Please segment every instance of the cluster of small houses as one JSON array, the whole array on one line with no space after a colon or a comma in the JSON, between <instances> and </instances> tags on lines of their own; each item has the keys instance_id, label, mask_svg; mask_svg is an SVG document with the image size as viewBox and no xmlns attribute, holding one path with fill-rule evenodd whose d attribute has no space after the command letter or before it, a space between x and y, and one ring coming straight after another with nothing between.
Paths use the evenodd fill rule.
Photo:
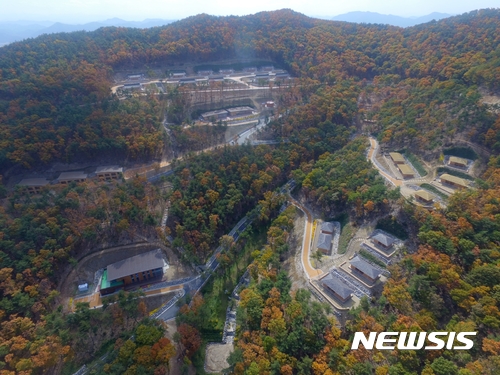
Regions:
<instances>
[{"instance_id":1,"label":"cluster of small houses","mask_svg":"<svg viewBox=\"0 0 500 375\"><path fill-rule=\"evenodd\" d=\"M370 296L373 288L384 274L388 275L388 272L373 263L359 254L357 254L348 261L338 267L334 267L324 276L319 279L317 284L322 290L334 303L334 307L342 309L347 309L353 306L352 299L355 295L359 298L364 295ZM362 243L361 247L386 264L390 264L392 258L396 252L396 247L400 240L380 230L376 230L369 239ZM328 233L332 228L332 223L324 222L320 229L320 237L325 231L327 236L332 234Z\"/></svg>"},{"instance_id":2,"label":"cluster of small houses","mask_svg":"<svg viewBox=\"0 0 500 375\"><path fill-rule=\"evenodd\" d=\"M272 66L266 66L259 69L252 67L245 68L240 72L235 72L234 69L220 69L218 73L217 73L212 70L199 70L195 76L188 76L185 71L172 72L165 83L172 84L195 84L203 82L221 82L233 76L240 76L244 75L247 82L252 82L267 81L279 79L287 79L291 77L288 72L280 69L276 69ZM137 74L131 74L127 76L127 83L124 84L122 88L126 90L142 89L142 81L145 80L145 76L142 72Z\"/></svg>"},{"instance_id":3,"label":"cluster of small houses","mask_svg":"<svg viewBox=\"0 0 500 375\"><path fill-rule=\"evenodd\" d=\"M404 179L410 179L416 177L413 169L406 163L406 159L399 153L395 152L390 152L389 155L393 163L399 170ZM465 179L445 173L439 177L442 185L454 189L465 189L470 187L469 183ZM433 204L436 198L434 195L422 189L415 192L414 194L416 201L424 205L428 205ZM447 166L461 170L467 170L470 162L466 159L454 156L450 156L447 161Z\"/></svg>"},{"instance_id":4,"label":"cluster of small houses","mask_svg":"<svg viewBox=\"0 0 500 375\"><path fill-rule=\"evenodd\" d=\"M57 179L51 181L45 178L26 178L20 181L17 185L21 187L30 194L40 194L44 188L49 185L57 185L64 186L74 182L78 183L83 182L89 179L97 179L102 182L116 180L123 178L123 168L115 165L111 166L104 166L98 167L94 173L88 174L82 171L62 172Z\"/></svg>"}]
</instances>

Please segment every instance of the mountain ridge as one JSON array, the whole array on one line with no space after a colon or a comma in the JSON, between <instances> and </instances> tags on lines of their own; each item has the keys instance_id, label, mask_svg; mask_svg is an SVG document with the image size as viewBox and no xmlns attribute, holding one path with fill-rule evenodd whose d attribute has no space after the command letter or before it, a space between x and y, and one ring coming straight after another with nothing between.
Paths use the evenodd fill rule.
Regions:
<instances>
[{"instance_id":1,"label":"mountain ridge","mask_svg":"<svg viewBox=\"0 0 500 375\"><path fill-rule=\"evenodd\" d=\"M405 27L409 27L435 20L437 21L444 18L452 17L454 15L451 14L435 12L419 17L405 17L393 15L387 15L375 12L356 11L354 12L350 12L329 18L331 20L357 23L388 24L394 26Z\"/></svg>"},{"instance_id":2,"label":"mountain ridge","mask_svg":"<svg viewBox=\"0 0 500 375\"><path fill-rule=\"evenodd\" d=\"M34 38L40 35L64 32L85 31L94 31L102 27L109 27L113 26L118 27L143 28L148 28L166 25L175 21L173 20L159 19L146 19L142 21L127 21L116 17L100 21L96 21L80 24L72 24L61 22L33 21L21 20L23 21L0 22L0 46L25 39L30 38Z\"/></svg>"}]
</instances>

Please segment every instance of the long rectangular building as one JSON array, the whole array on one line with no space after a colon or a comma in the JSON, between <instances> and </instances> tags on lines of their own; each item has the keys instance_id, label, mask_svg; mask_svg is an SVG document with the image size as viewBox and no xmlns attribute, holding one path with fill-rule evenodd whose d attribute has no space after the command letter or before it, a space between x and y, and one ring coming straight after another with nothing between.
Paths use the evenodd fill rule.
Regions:
<instances>
[{"instance_id":1,"label":"long rectangular building","mask_svg":"<svg viewBox=\"0 0 500 375\"><path fill-rule=\"evenodd\" d=\"M101 285L101 295L109 294L124 286L145 281L157 279L161 278L163 274L163 268L165 264L164 257L161 248L128 258L114 263L107 266Z\"/></svg>"},{"instance_id":2,"label":"long rectangular building","mask_svg":"<svg viewBox=\"0 0 500 375\"><path fill-rule=\"evenodd\" d=\"M122 177L123 173L123 168L118 166L101 166L96 169L96 174L100 181L105 181L116 180Z\"/></svg>"},{"instance_id":3,"label":"long rectangular building","mask_svg":"<svg viewBox=\"0 0 500 375\"><path fill-rule=\"evenodd\" d=\"M29 194L37 194L41 193L42 189L50 183L47 179L43 178L28 178L20 181L18 185L23 187Z\"/></svg>"},{"instance_id":4,"label":"long rectangular building","mask_svg":"<svg viewBox=\"0 0 500 375\"><path fill-rule=\"evenodd\" d=\"M458 157L452 156L449 159L449 165L452 166L464 168L467 167L468 163L468 162L466 159Z\"/></svg>"},{"instance_id":5,"label":"long rectangular building","mask_svg":"<svg viewBox=\"0 0 500 375\"><path fill-rule=\"evenodd\" d=\"M470 186L469 185L466 180L463 179L449 174L444 174L440 177L442 185L448 185L454 188L467 188Z\"/></svg>"},{"instance_id":6,"label":"long rectangular building","mask_svg":"<svg viewBox=\"0 0 500 375\"><path fill-rule=\"evenodd\" d=\"M405 178L410 178L414 177L415 174L412 168L408 165L404 163L397 165L404 179Z\"/></svg>"},{"instance_id":7,"label":"long rectangular building","mask_svg":"<svg viewBox=\"0 0 500 375\"><path fill-rule=\"evenodd\" d=\"M226 110L228 111L230 117L245 116L250 115L253 113L253 109L251 107L245 106L247 107L240 107L230 108Z\"/></svg>"},{"instance_id":8,"label":"long rectangular building","mask_svg":"<svg viewBox=\"0 0 500 375\"><path fill-rule=\"evenodd\" d=\"M61 173L57 180L59 184L64 185L68 184L72 182L83 182L87 179L88 175L82 171L77 171L73 172L65 172Z\"/></svg>"},{"instance_id":9,"label":"long rectangular building","mask_svg":"<svg viewBox=\"0 0 500 375\"><path fill-rule=\"evenodd\" d=\"M201 116L204 121L210 121L226 119L228 116L228 111L223 109L224 110L219 110L207 112L203 113Z\"/></svg>"},{"instance_id":10,"label":"long rectangular building","mask_svg":"<svg viewBox=\"0 0 500 375\"><path fill-rule=\"evenodd\" d=\"M404 164L406 161L403 156L399 153L395 152L390 152L389 154L391 158L395 164Z\"/></svg>"}]
</instances>

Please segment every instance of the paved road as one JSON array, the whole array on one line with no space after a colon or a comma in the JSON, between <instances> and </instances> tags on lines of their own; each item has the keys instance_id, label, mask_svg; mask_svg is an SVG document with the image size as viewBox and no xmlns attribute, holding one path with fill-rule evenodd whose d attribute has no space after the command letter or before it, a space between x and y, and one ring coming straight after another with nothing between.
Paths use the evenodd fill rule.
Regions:
<instances>
[{"instance_id":1,"label":"paved road","mask_svg":"<svg viewBox=\"0 0 500 375\"><path fill-rule=\"evenodd\" d=\"M375 158L377 154L379 145L375 138L371 137L369 137L370 145L370 149L368 153L368 158L383 177L385 178L395 186L401 186L403 185L403 181L394 178L384 171L382 169L378 162L375 159Z\"/></svg>"},{"instance_id":2,"label":"paved road","mask_svg":"<svg viewBox=\"0 0 500 375\"><path fill-rule=\"evenodd\" d=\"M315 278L323 274L321 270L313 268L310 263L311 247L311 242L313 222L311 213L302 205L297 201L290 197L289 199L292 203L294 205L304 212L306 216L306 220L302 250L301 261L305 272L309 279Z\"/></svg>"}]
</instances>

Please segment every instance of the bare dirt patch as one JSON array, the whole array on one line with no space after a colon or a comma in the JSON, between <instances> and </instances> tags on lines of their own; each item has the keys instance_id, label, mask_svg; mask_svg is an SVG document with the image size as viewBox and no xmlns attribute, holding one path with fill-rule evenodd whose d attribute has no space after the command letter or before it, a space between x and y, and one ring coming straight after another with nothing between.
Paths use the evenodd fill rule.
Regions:
<instances>
[{"instance_id":1,"label":"bare dirt patch","mask_svg":"<svg viewBox=\"0 0 500 375\"><path fill-rule=\"evenodd\" d=\"M227 360L230 354L234 349L233 343L223 344L216 343L207 345L206 351L205 362L205 371L211 373L218 373L225 369L229 367Z\"/></svg>"}]
</instances>

